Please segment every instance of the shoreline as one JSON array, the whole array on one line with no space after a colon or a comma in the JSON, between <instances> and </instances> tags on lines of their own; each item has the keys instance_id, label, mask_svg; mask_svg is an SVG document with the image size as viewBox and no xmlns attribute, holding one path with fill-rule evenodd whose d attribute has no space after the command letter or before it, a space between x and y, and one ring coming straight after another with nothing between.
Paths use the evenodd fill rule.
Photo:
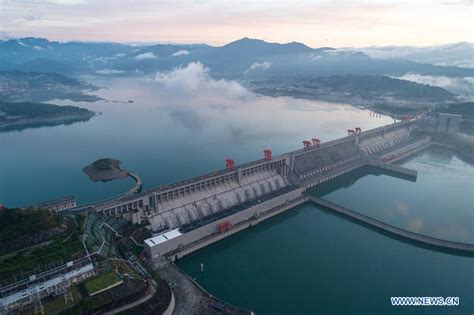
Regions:
<instances>
[{"instance_id":1,"label":"shoreline","mask_svg":"<svg viewBox=\"0 0 474 315\"><path fill-rule=\"evenodd\" d=\"M22 119L15 121L7 121L3 123L0 123L0 131L19 130L25 129L29 127L40 127L52 125L58 125L77 122L85 122L93 118L96 114L92 111L91 114L85 115L70 115L54 117L47 117L27 119Z\"/></svg>"}]
</instances>

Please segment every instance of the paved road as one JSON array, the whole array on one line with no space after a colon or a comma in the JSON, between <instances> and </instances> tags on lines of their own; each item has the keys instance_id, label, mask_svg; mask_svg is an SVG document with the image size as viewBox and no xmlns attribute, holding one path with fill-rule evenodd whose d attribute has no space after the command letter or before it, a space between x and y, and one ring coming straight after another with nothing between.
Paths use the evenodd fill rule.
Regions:
<instances>
[{"instance_id":1,"label":"paved road","mask_svg":"<svg viewBox=\"0 0 474 315\"><path fill-rule=\"evenodd\" d=\"M170 263L160 269L158 273L160 277L161 277L169 283L173 283L172 291L175 298L175 308L173 314L182 315L209 315L228 314L247 315L254 314L250 311L227 304L210 295L197 285L182 271L173 263Z\"/></svg>"},{"instance_id":2,"label":"paved road","mask_svg":"<svg viewBox=\"0 0 474 315\"><path fill-rule=\"evenodd\" d=\"M118 308L117 308L103 314L109 315L107 314L117 314L128 309L134 308L135 307L151 299L156 292L156 283L153 279L150 286L150 288L145 296L131 303Z\"/></svg>"}]
</instances>

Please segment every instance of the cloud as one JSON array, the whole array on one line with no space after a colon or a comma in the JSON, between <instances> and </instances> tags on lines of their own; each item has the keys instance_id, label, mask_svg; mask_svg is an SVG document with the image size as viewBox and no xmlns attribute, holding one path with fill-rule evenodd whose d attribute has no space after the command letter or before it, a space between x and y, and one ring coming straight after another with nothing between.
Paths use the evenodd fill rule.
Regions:
<instances>
[{"instance_id":1,"label":"cloud","mask_svg":"<svg viewBox=\"0 0 474 315\"><path fill-rule=\"evenodd\" d=\"M0 40L4 40L12 38L10 37L12 36L8 35L10 34L4 31L0 31Z\"/></svg>"},{"instance_id":2,"label":"cloud","mask_svg":"<svg viewBox=\"0 0 474 315\"><path fill-rule=\"evenodd\" d=\"M259 63L257 62L251 65L246 71L252 70L252 71L256 70L261 69L265 71L266 70L271 66L271 62L266 61Z\"/></svg>"},{"instance_id":3,"label":"cloud","mask_svg":"<svg viewBox=\"0 0 474 315\"><path fill-rule=\"evenodd\" d=\"M437 86L445 89L449 91L460 95L466 97L474 97L474 77L469 77L455 78L440 76L432 76L422 75L414 73L408 73L403 76L396 78L400 79L433 86Z\"/></svg>"},{"instance_id":4,"label":"cloud","mask_svg":"<svg viewBox=\"0 0 474 315\"><path fill-rule=\"evenodd\" d=\"M135 55L135 59L139 60L156 59L157 57L156 55L151 52L146 52L148 53L143 53L136 56Z\"/></svg>"},{"instance_id":5,"label":"cloud","mask_svg":"<svg viewBox=\"0 0 474 315\"><path fill-rule=\"evenodd\" d=\"M309 58L310 58L311 61L315 61L322 58L322 56L318 54L314 54L312 53Z\"/></svg>"},{"instance_id":6,"label":"cloud","mask_svg":"<svg viewBox=\"0 0 474 315\"><path fill-rule=\"evenodd\" d=\"M191 53L187 50L180 50L172 54L172 56L181 56L188 55Z\"/></svg>"},{"instance_id":7,"label":"cloud","mask_svg":"<svg viewBox=\"0 0 474 315\"><path fill-rule=\"evenodd\" d=\"M102 69L104 70L99 70L95 72L98 74L107 74L105 75L112 74L117 74L124 73L124 71L111 69Z\"/></svg>"},{"instance_id":8,"label":"cloud","mask_svg":"<svg viewBox=\"0 0 474 315\"><path fill-rule=\"evenodd\" d=\"M245 96L248 92L245 88L235 81L222 80L216 80L211 77L209 73L209 69L199 62L191 62L186 67L176 68L174 70L167 72L159 72L156 74L155 81L167 88L176 90L182 93L186 93L207 92L205 91L214 92L218 91L221 93L225 93L230 96L239 97Z\"/></svg>"},{"instance_id":9,"label":"cloud","mask_svg":"<svg viewBox=\"0 0 474 315\"><path fill-rule=\"evenodd\" d=\"M36 17L32 15L26 15L28 16L24 16L24 19L27 21L41 21L41 18Z\"/></svg>"},{"instance_id":10,"label":"cloud","mask_svg":"<svg viewBox=\"0 0 474 315\"><path fill-rule=\"evenodd\" d=\"M22 46L26 47L30 47L19 40L17 40L17 43Z\"/></svg>"},{"instance_id":11,"label":"cloud","mask_svg":"<svg viewBox=\"0 0 474 315\"><path fill-rule=\"evenodd\" d=\"M474 68L474 56L472 52L474 48L474 43L464 41L450 44L438 45L424 47L410 46L375 46L355 49L351 48L346 50L354 52L360 51L368 55L373 58L380 59L406 59L422 63L426 63L443 66L456 66L461 67Z\"/></svg>"},{"instance_id":12,"label":"cloud","mask_svg":"<svg viewBox=\"0 0 474 315\"><path fill-rule=\"evenodd\" d=\"M72 5L81 4L85 2L85 0L47 0L44 2L48 2L53 4L64 5Z\"/></svg>"},{"instance_id":13,"label":"cloud","mask_svg":"<svg viewBox=\"0 0 474 315\"><path fill-rule=\"evenodd\" d=\"M218 45L225 44L233 39L248 36L280 42L298 41L305 42L313 46L321 46L323 39L328 39L323 46L354 46L406 44L426 45L451 41L471 40L472 36L472 12L463 5L444 5L448 2L470 4L465 0L421 0L405 1L391 1L387 0L373 1L350 0L346 1L304 0L295 2L275 0L250 1L172 0L150 1L50 0L0 0L0 18L3 30L10 32L16 37L27 36L39 36L61 40L144 41L154 40L192 43L203 42ZM33 15L42 19L42 23L25 23L23 16Z\"/></svg>"}]
</instances>

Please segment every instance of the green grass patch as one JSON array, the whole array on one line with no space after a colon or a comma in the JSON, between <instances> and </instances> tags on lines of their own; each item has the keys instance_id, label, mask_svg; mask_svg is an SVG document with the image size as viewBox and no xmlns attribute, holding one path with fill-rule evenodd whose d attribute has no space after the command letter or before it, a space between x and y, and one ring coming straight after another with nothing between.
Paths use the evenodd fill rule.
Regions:
<instances>
[{"instance_id":1,"label":"green grass patch","mask_svg":"<svg viewBox=\"0 0 474 315\"><path fill-rule=\"evenodd\" d=\"M121 280L119 276L114 272L116 271L111 271L109 272L100 274L97 276L87 281L83 284L85 288L89 295L91 295L118 282Z\"/></svg>"}]
</instances>

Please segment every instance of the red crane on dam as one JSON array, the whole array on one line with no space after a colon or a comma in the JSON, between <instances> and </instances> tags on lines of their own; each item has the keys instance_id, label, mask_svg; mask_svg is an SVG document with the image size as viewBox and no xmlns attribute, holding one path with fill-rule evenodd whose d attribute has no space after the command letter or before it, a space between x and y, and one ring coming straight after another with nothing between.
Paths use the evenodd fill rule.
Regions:
<instances>
[{"instance_id":1,"label":"red crane on dam","mask_svg":"<svg viewBox=\"0 0 474 315\"><path fill-rule=\"evenodd\" d=\"M235 167L235 163L233 159L226 159L226 168L229 169L233 169Z\"/></svg>"},{"instance_id":2,"label":"red crane on dam","mask_svg":"<svg viewBox=\"0 0 474 315\"><path fill-rule=\"evenodd\" d=\"M319 138L313 138L312 141L312 145L316 147L319 147L321 142Z\"/></svg>"},{"instance_id":3,"label":"red crane on dam","mask_svg":"<svg viewBox=\"0 0 474 315\"><path fill-rule=\"evenodd\" d=\"M355 131L352 129L348 129L347 132L348 132L348 136L355 135Z\"/></svg>"},{"instance_id":4,"label":"red crane on dam","mask_svg":"<svg viewBox=\"0 0 474 315\"><path fill-rule=\"evenodd\" d=\"M362 130L360 127L356 127L355 130L356 134L361 134Z\"/></svg>"},{"instance_id":5,"label":"red crane on dam","mask_svg":"<svg viewBox=\"0 0 474 315\"><path fill-rule=\"evenodd\" d=\"M264 159L267 160L272 160L272 151L269 149L265 149L264 152Z\"/></svg>"},{"instance_id":6,"label":"red crane on dam","mask_svg":"<svg viewBox=\"0 0 474 315\"><path fill-rule=\"evenodd\" d=\"M221 233L231 230L233 227L232 223L230 221L226 221L220 224L219 225L219 232Z\"/></svg>"},{"instance_id":7,"label":"red crane on dam","mask_svg":"<svg viewBox=\"0 0 474 315\"><path fill-rule=\"evenodd\" d=\"M311 147L311 142L306 140L304 141L303 142L304 148L307 149Z\"/></svg>"}]
</instances>

